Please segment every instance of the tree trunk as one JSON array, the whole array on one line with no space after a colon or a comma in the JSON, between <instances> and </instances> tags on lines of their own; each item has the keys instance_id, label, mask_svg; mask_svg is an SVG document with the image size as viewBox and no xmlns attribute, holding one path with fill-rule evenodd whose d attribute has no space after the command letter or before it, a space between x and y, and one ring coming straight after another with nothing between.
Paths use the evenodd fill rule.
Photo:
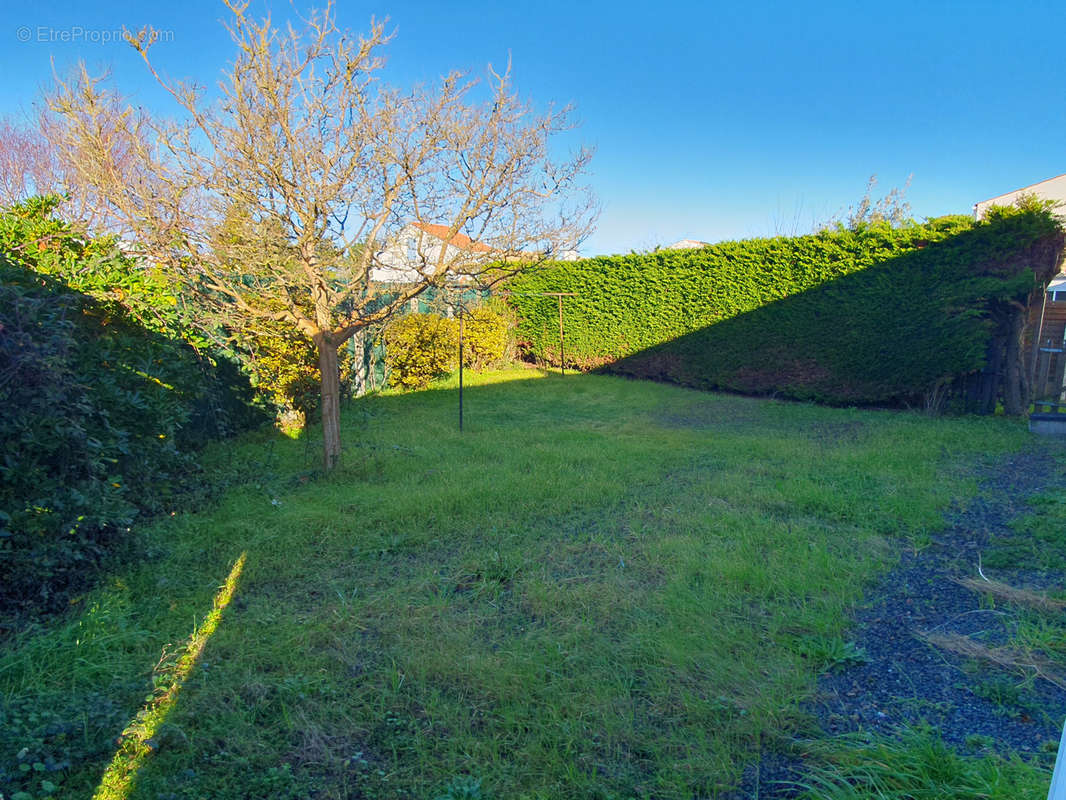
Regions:
<instances>
[{"instance_id":1,"label":"tree trunk","mask_svg":"<svg viewBox=\"0 0 1066 800\"><path fill-rule=\"evenodd\" d=\"M977 413L987 415L994 413L1001 383L1002 356L1004 349L1002 337L997 331L989 340L987 347L986 365L980 376L978 392L978 408Z\"/></svg>"},{"instance_id":2,"label":"tree trunk","mask_svg":"<svg viewBox=\"0 0 1066 800\"><path fill-rule=\"evenodd\" d=\"M337 465L341 452L341 446L339 426L339 411L340 381L338 361L338 348L323 333L314 338L318 352L321 381L321 400L320 405L324 442L324 471L329 472Z\"/></svg>"},{"instance_id":3,"label":"tree trunk","mask_svg":"<svg viewBox=\"0 0 1066 800\"><path fill-rule=\"evenodd\" d=\"M1004 386L1004 413L1010 416L1021 416L1028 412L1029 399L1029 388L1024 360L1023 338L1027 314L1025 309L1019 303L1016 307L1012 305L1007 325L1008 331L1006 340Z\"/></svg>"}]
</instances>

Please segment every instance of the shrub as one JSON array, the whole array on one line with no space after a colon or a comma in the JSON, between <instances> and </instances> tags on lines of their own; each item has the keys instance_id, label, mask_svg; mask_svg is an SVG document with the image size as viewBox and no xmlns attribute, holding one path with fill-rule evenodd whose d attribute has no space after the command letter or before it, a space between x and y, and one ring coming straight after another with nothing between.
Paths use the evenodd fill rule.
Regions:
<instances>
[{"instance_id":1,"label":"shrub","mask_svg":"<svg viewBox=\"0 0 1066 800\"><path fill-rule=\"evenodd\" d=\"M191 452L209 438L234 432L262 420L250 406L251 389L233 364L191 344L205 345L190 328L188 342L175 334L182 329L182 309L164 280L116 251L111 242L85 240L49 215L55 201L37 200L0 213L0 401L5 411L0 417L0 606L57 607L67 591L79 585L110 548L114 548L137 515L172 508L196 482L197 466Z\"/></svg>"},{"instance_id":2,"label":"shrub","mask_svg":"<svg viewBox=\"0 0 1066 800\"><path fill-rule=\"evenodd\" d=\"M464 321L464 365L474 369L484 369L506 359L513 346L514 315L506 305L499 301L490 300L471 309L467 314Z\"/></svg>"},{"instance_id":3,"label":"shrub","mask_svg":"<svg viewBox=\"0 0 1066 800\"><path fill-rule=\"evenodd\" d=\"M249 329L233 332L235 358L239 359L257 392L276 408L276 422L284 429L300 429L309 420L315 418L319 409L321 387L317 351L312 342L280 325L268 323L256 330ZM349 349L343 346L338 353L342 387L349 385L353 361Z\"/></svg>"},{"instance_id":4,"label":"shrub","mask_svg":"<svg viewBox=\"0 0 1066 800\"><path fill-rule=\"evenodd\" d=\"M997 211L982 223L957 215L899 228L878 224L822 232L810 236L727 242L694 251L673 251L556 264L515 278L510 301L522 315L519 332L534 360L554 361L558 337L554 299L529 295L538 291L574 291L577 296L565 299L566 353L569 364L588 368L606 363L605 371L708 389L720 389L842 404L934 404L944 400L951 386L955 405L979 412L994 408L997 395L983 390L992 384L1006 397L1010 382L1000 374L980 374L986 363L1018 364L1019 317L1055 271L1063 244L1062 230L1046 208L1028 207ZM1004 406L1021 406L1016 397Z\"/></svg>"},{"instance_id":5,"label":"shrub","mask_svg":"<svg viewBox=\"0 0 1066 800\"><path fill-rule=\"evenodd\" d=\"M424 388L434 379L448 373L456 368L458 353L458 326L455 320L432 314L412 313L399 318L390 323L385 330L386 364L391 385L409 389Z\"/></svg>"},{"instance_id":6,"label":"shrub","mask_svg":"<svg viewBox=\"0 0 1066 800\"><path fill-rule=\"evenodd\" d=\"M869 226L854 231L841 229L800 237L781 237L720 243L696 250L667 250L639 255L600 257L571 262L555 262L520 274L507 285L514 293L507 299L519 315L518 338L526 343L525 355L538 362L558 363L558 323L556 298L535 296L537 292L575 292L576 296L563 298L567 365L580 368L595 367L745 313L904 253L914 251L974 225L969 217L950 217L929 225L893 229L887 225Z\"/></svg>"}]
</instances>

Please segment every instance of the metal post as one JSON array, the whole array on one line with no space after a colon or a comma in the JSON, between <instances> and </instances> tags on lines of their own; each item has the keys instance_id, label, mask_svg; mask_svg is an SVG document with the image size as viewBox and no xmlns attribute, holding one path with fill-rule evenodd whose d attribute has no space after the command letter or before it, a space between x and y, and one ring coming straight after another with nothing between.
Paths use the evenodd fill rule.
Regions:
<instances>
[{"instance_id":1,"label":"metal post","mask_svg":"<svg viewBox=\"0 0 1066 800\"><path fill-rule=\"evenodd\" d=\"M463 372L464 338L464 318L462 314L462 308L460 305L459 314L459 431L463 432Z\"/></svg>"},{"instance_id":2,"label":"metal post","mask_svg":"<svg viewBox=\"0 0 1066 800\"><path fill-rule=\"evenodd\" d=\"M560 363L561 375L565 376L564 340L563 311L563 297L561 293L557 298L558 302L559 335L560 347Z\"/></svg>"},{"instance_id":3,"label":"metal post","mask_svg":"<svg viewBox=\"0 0 1066 800\"><path fill-rule=\"evenodd\" d=\"M1035 393L1035 385L1038 361L1040 350L1042 343L1042 334L1047 302L1047 290L1045 286L1042 296L1043 296L1040 318L1036 334L1032 341L1033 353L1030 382L1031 390ZM1044 388L1046 389L1046 383Z\"/></svg>"}]
</instances>

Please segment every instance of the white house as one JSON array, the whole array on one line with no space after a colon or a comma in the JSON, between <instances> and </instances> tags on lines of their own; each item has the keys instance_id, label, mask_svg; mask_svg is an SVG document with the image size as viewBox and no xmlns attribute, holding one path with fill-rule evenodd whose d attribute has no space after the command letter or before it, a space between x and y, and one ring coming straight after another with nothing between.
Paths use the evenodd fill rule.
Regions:
<instances>
[{"instance_id":1,"label":"white house","mask_svg":"<svg viewBox=\"0 0 1066 800\"><path fill-rule=\"evenodd\" d=\"M1025 195L1034 195L1042 199L1048 199L1065 204L1056 211L1061 215L1066 215L1066 174L1056 176L1004 194L975 203L973 208L975 218L980 219L985 215L989 206L995 205L1002 206L1011 206L1021 197Z\"/></svg>"},{"instance_id":2,"label":"white house","mask_svg":"<svg viewBox=\"0 0 1066 800\"><path fill-rule=\"evenodd\" d=\"M450 236L448 226L421 222L413 222L408 224L376 254L375 266L371 268L370 277L372 281L384 283L416 283L436 270L443 259L451 273L461 276L464 269L486 263L488 255L494 250L484 243L474 241L460 231Z\"/></svg>"}]
</instances>

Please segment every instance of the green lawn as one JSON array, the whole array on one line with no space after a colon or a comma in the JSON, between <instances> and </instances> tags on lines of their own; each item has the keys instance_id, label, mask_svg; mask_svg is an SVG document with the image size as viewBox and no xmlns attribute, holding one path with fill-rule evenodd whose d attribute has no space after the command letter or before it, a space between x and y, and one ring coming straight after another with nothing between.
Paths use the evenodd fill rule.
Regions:
<instances>
[{"instance_id":1,"label":"green lawn","mask_svg":"<svg viewBox=\"0 0 1066 800\"><path fill-rule=\"evenodd\" d=\"M233 487L211 511L176 515L140 530L145 558L78 602L67 619L22 633L0 652L0 793L91 798L131 722L104 796L146 798L518 798L709 798L735 785L744 764L810 726L799 707L823 665L814 654L842 649L847 612L872 574L890 564L894 553L941 525L944 508L973 496L978 465L1029 440L1023 423L999 419L933 419L914 413L834 409L709 394L624 379L514 371L481 377L466 393L466 432L457 432L454 387L364 399L344 410L344 465L328 478L314 478L319 444L260 434L211 453L210 462ZM205 627L216 593L243 554L231 602Z\"/></svg>"}]
</instances>

